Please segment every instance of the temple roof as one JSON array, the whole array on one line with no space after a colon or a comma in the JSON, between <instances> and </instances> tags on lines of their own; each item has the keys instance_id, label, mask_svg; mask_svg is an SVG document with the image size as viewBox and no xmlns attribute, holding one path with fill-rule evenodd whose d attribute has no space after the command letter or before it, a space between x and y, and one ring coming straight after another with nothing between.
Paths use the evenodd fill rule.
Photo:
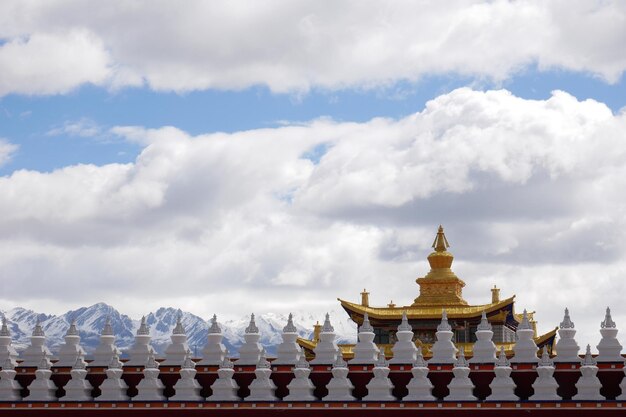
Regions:
<instances>
[{"instance_id":1,"label":"temple roof","mask_svg":"<svg viewBox=\"0 0 626 417\"><path fill-rule=\"evenodd\" d=\"M494 303L470 306L420 307L411 306L399 307L372 307L346 301L338 298L343 308L349 312L353 312L362 315L366 313L372 318L381 319L400 320L405 310L409 319L441 319L443 309L445 309L450 319L480 317L483 311L487 313L499 311L514 303L515 295L504 300Z\"/></svg>"}]
</instances>

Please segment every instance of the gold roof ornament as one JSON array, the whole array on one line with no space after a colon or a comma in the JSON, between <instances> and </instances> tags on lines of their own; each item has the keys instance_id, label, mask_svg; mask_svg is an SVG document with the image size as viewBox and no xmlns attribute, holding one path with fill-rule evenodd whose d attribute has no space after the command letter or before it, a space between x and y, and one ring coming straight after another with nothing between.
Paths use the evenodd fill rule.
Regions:
<instances>
[{"instance_id":1,"label":"gold roof ornament","mask_svg":"<svg viewBox=\"0 0 626 417\"><path fill-rule=\"evenodd\" d=\"M414 301L413 306L418 307L436 307L465 306L469 304L462 298L462 289L466 284L455 275L451 268L454 257L452 253L448 252L450 245L444 233L444 228L440 225L436 236L432 246L435 250L427 258L430 265L431 269L427 275L416 280L420 287L420 294Z\"/></svg>"}]
</instances>

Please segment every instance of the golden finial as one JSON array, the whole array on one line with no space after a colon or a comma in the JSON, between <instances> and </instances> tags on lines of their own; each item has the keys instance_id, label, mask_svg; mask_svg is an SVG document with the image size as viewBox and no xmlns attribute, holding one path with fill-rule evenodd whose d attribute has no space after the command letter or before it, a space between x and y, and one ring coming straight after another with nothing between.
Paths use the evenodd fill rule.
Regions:
<instances>
[{"instance_id":1,"label":"golden finial","mask_svg":"<svg viewBox=\"0 0 626 417\"><path fill-rule=\"evenodd\" d=\"M432 246L434 248L436 252L445 252L450 245L449 244L445 236L443 227L440 225L435 239Z\"/></svg>"},{"instance_id":2,"label":"golden finial","mask_svg":"<svg viewBox=\"0 0 626 417\"><path fill-rule=\"evenodd\" d=\"M361 305L367 307L369 307L369 294L370 294L365 288L362 293L361 291Z\"/></svg>"}]
</instances>

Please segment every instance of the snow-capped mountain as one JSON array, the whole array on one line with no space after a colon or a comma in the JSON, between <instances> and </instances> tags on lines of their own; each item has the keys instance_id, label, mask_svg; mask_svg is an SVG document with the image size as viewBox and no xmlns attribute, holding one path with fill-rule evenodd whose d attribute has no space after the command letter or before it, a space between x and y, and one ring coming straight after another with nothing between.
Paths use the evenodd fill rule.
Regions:
<instances>
[{"instance_id":1,"label":"snow-capped mountain","mask_svg":"<svg viewBox=\"0 0 626 417\"><path fill-rule=\"evenodd\" d=\"M39 313L19 307L6 311L0 311L0 315L7 317L14 344L18 351L23 350L30 342L29 338L38 319L46 335L48 347L55 353L64 341L64 337L73 319L81 335L81 344L88 354L94 350L98 344L101 331L108 316L114 331L117 346L123 351L129 348L134 343L134 336L140 324L140 319L132 319L106 304L100 303L94 305L73 310L57 316ZM163 307L146 315L146 322L150 328L152 339L152 345L161 356L170 342L170 337L179 315L187 333L189 346L196 357L201 356L202 349L206 343L209 323L202 318L191 313L169 307ZM277 345L282 341L282 330L287 322L287 315L269 313L256 315L255 320L261 334L260 342L265 348L269 355L275 355ZM232 356L236 356L239 348L244 340L245 328L249 325L250 317L246 316L239 319L219 322L224 335L224 343ZM346 317L345 313L332 311L330 315L339 343L354 343L356 339L356 325ZM293 320L300 336L308 338L312 336L313 326L317 321L322 322L324 317L315 317L309 314L295 313Z\"/></svg>"}]
</instances>

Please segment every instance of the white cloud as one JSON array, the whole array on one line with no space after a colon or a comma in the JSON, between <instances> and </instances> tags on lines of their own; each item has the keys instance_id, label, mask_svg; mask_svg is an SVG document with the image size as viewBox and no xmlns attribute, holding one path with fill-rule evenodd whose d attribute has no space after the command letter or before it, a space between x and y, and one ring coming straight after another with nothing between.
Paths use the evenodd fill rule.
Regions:
<instances>
[{"instance_id":1,"label":"white cloud","mask_svg":"<svg viewBox=\"0 0 626 417\"><path fill-rule=\"evenodd\" d=\"M415 81L428 74L457 74L500 81L530 66L586 72L615 83L626 69L626 52L624 48L626 5L621 2L551 1L484 1L460 0L443 3L396 2L392 4L358 0L342 0L331 3L296 1L289 2L271 1L255 4L245 1L208 2L193 0L184 3L145 1L134 2L132 7L120 0L98 4L86 1L26 2L22 0L5 0L0 6L0 37L9 41L0 50L1 69L7 80L0 87L0 93L48 94L65 92L83 83L106 84L113 89L145 83L155 90L187 91L209 89L240 89L263 84L276 92L302 92L312 88L334 89L385 86L400 80Z\"/></svg>"},{"instance_id":2,"label":"white cloud","mask_svg":"<svg viewBox=\"0 0 626 417\"><path fill-rule=\"evenodd\" d=\"M4 165L11 160L15 152L18 150L19 146L10 142L3 138L0 138L0 166Z\"/></svg>"},{"instance_id":3,"label":"white cloud","mask_svg":"<svg viewBox=\"0 0 626 417\"><path fill-rule=\"evenodd\" d=\"M52 300L69 308L104 300L135 316L160 305L192 306L196 314L240 315L243 305L246 311L303 310L318 314L336 306L335 296L356 300L363 286L371 290L373 304L409 304L419 291L413 279L427 272L426 256L437 224L444 223L457 260L454 269L467 283L466 298L474 304L488 303L490 286L498 284L504 297L516 292L519 305L536 311L542 331L559 324L564 306L569 306L580 330L582 343L593 342L606 305L613 305L617 324L626 322L626 311L619 306L626 266L623 247L626 207L621 190L626 189L626 114L613 115L604 104L589 100L581 102L561 91L544 101L523 100L505 91L479 92L461 88L431 101L422 111L400 120L374 119L365 123L341 123L326 119L295 126L193 136L174 128L116 127L111 131L146 146L133 164L100 166L78 165L50 172L18 171L0 181L0 279L5 308L21 304L33 307ZM322 144L325 152L314 162L305 157Z\"/></svg>"}]
</instances>

